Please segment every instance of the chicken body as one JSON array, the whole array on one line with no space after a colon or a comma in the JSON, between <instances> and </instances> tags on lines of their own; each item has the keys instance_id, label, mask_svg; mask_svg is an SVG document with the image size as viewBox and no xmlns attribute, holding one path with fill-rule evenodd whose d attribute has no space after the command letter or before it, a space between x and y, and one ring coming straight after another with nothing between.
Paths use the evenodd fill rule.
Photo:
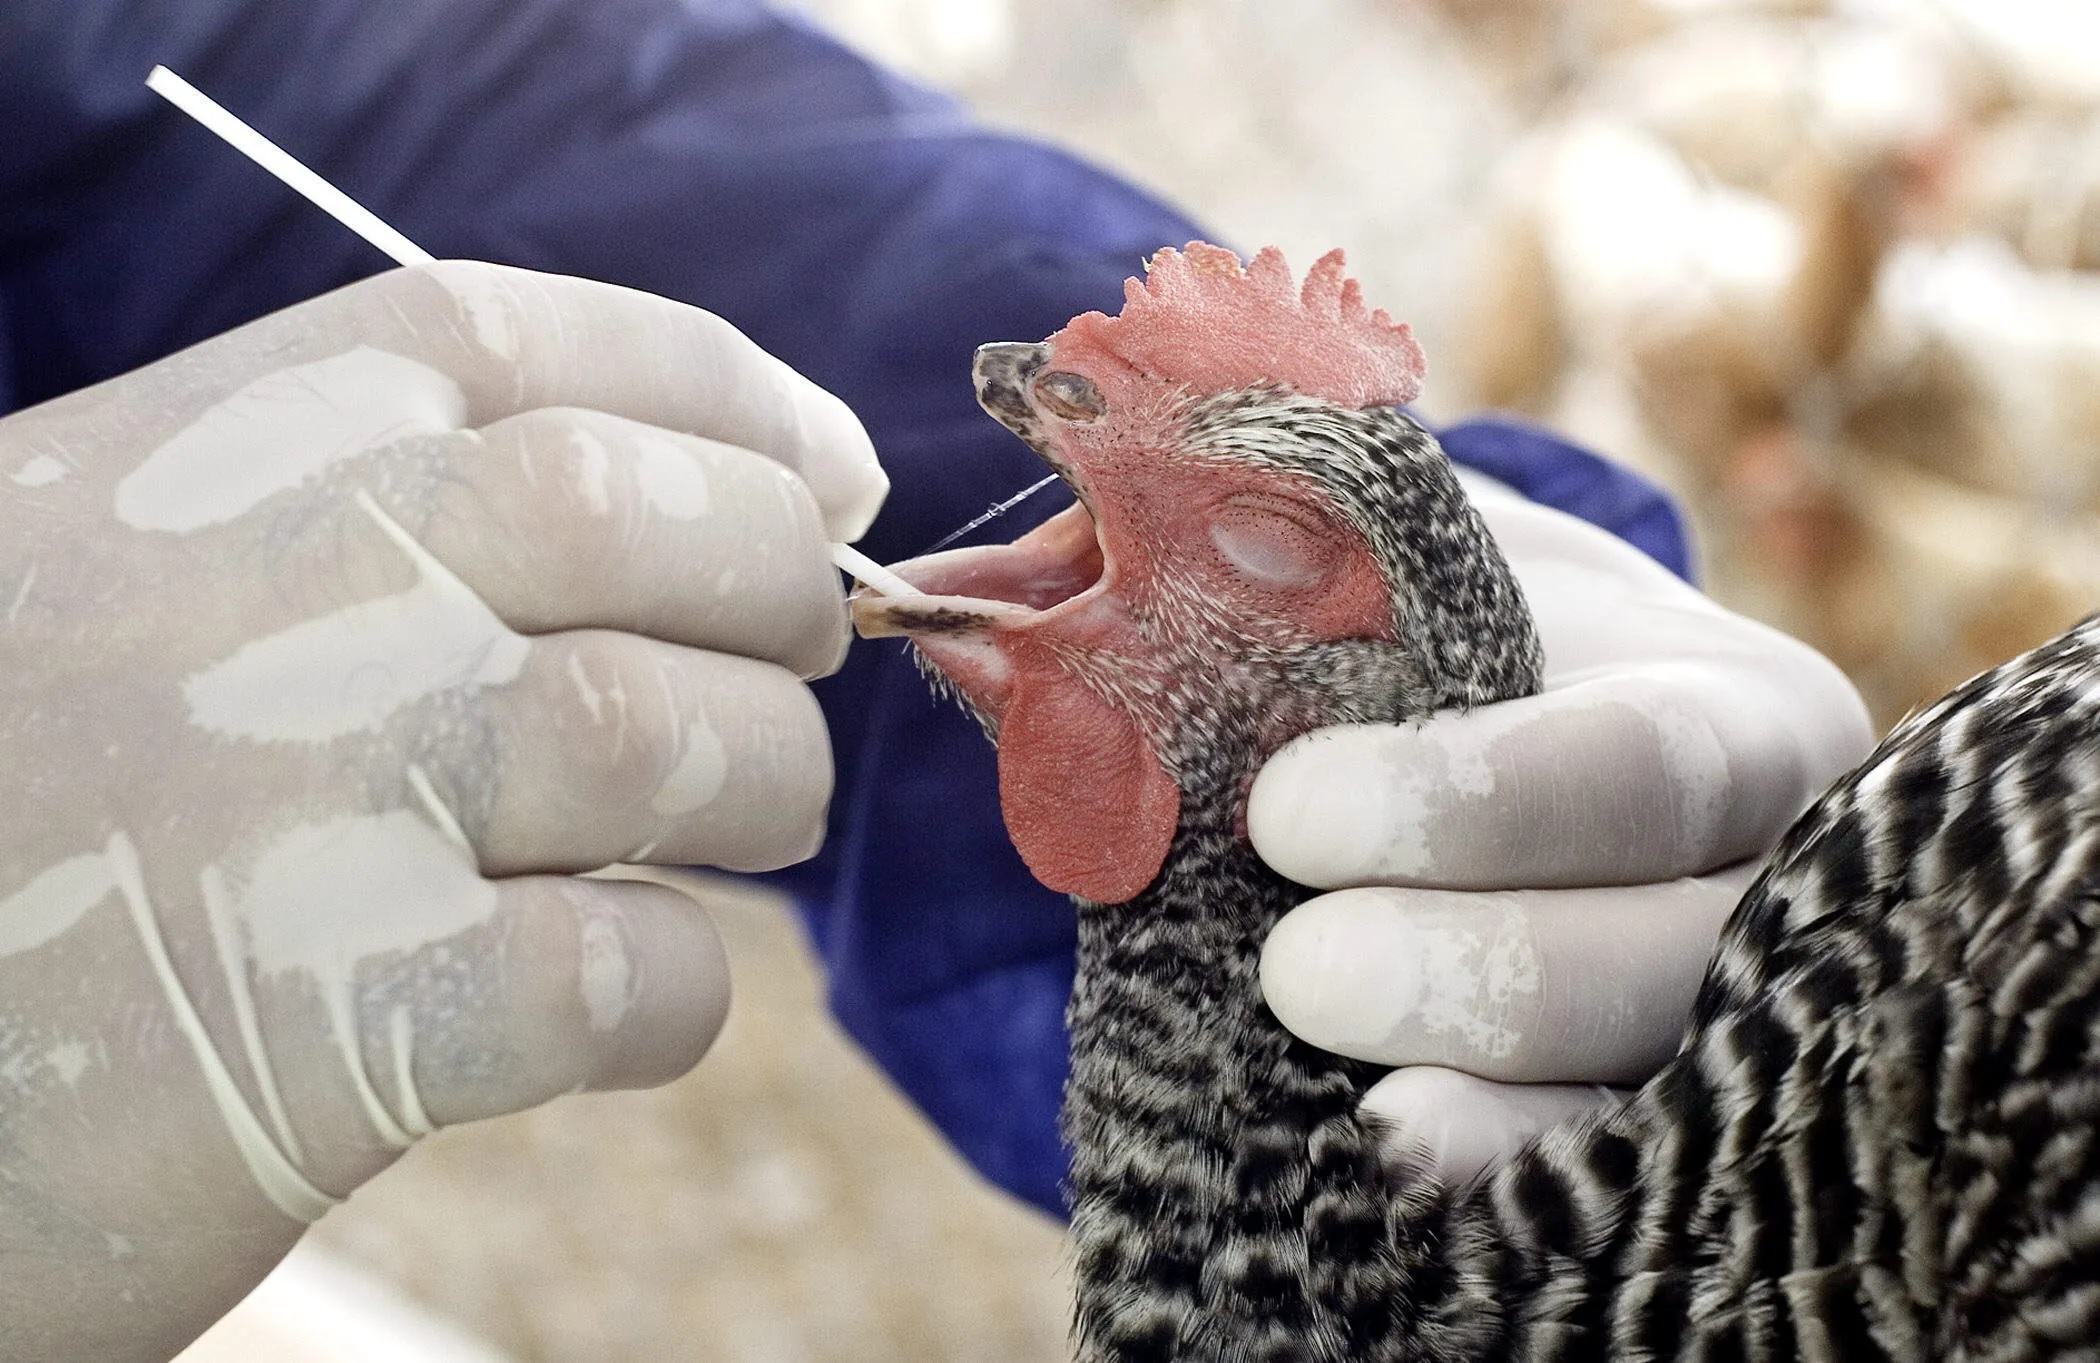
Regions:
<instances>
[{"instance_id":1,"label":"chicken body","mask_svg":"<svg viewBox=\"0 0 2100 1363\"><path fill-rule=\"evenodd\" d=\"M1132 906L1081 905L1081 967L1071 1012L1075 1065L1067 1102L1084 1359L1136 1360L2023 1360L2100 1358L2100 841L2100 623L2094 623L1978 679L1901 728L1791 830L1725 931L1680 1056L1618 1113L1554 1131L1481 1181L1457 1190L1383 1164L1355 1103L1380 1070L1298 1043L1262 1006L1255 967L1267 928L1306 893L1264 869L1218 807L1191 815L1159 880Z\"/></svg>"},{"instance_id":2,"label":"chicken body","mask_svg":"<svg viewBox=\"0 0 2100 1363\"><path fill-rule=\"evenodd\" d=\"M1397 721L1531 693L1541 682L1540 648L1520 590L1432 437L1387 403L1406 400L1420 361L1404 331L1364 309L1332 256L1308 275L1302 305L1280 260L1195 247L1163 255L1118 319L1082 318L1044 344L987 346L975 371L982 403L1073 483L1082 503L1011 545L896 565L925 596L857 600L863 633L906 633L997 737L1007 826L1040 878L1075 893L1081 937L1068 1102L1079 1352L1085 1363L1505 1363L1521 1360L2100 1362L2100 621L1982 676L1901 727L1789 831L1723 933L1679 1056L1617 1112L1555 1129L1477 1181L1457 1188L1387 1159L1356 1107L1379 1070L1299 1043L1264 1006L1256 972L1263 939L1307 892L1266 869L1244 836L1246 785L1284 741L1329 723ZM1274 361L1244 339L1254 329L1284 339Z\"/></svg>"}]
</instances>

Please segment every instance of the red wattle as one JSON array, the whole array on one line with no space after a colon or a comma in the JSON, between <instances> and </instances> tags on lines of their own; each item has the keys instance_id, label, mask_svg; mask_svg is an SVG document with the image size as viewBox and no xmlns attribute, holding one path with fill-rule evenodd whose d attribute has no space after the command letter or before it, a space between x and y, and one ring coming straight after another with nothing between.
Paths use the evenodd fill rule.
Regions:
<instances>
[{"instance_id":1,"label":"red wattle","mask_svg":"<svg viewBox=\"0 0 2100 1363\"><path fill-rule=\"evenodd\" d=\"M1128 902L1146 888L1158 873L1172 842L1179 818L1180 792L1149 744L1128 716L1070 675L1035 675L1020 680L999 729L1000 798L1006 826L1030 871L1049 888L1108 904Z\"/></svg>"}]
</instances>

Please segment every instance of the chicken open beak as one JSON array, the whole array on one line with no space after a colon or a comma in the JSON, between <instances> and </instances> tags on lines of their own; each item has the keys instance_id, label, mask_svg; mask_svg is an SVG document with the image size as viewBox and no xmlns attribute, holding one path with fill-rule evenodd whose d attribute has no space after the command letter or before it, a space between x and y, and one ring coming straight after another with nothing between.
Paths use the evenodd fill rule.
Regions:
<instances>
[{"instance_id":1,"label":"chicken open beak","mask_svg":"<svg viewBox=\"0 0 2100 1363\"><path fill-rule=\"evenodd\" d=\"M924 595L891 597L863 587L851 599L851 614L858 633L869 638L904 636L921 639L1036 628L1105 586L1107 566L1094 519L1083 505L1073 505L1010 544L962 548L889 565L892 571Z\"/></svg>"},{"instance_id":2,"label":"chicken open beak","mask_svg":"<svg viewBox=\"0 0 2100 1363\"><path fill-rule=\"evenodd\" d=\"M1022 438L1072 486L1080 501L1010 544L956 549L891 565L891 570L925 595L905 597L857 591L851 606L854 623L862 637L908 636L921 642L1035 628L1084 597L1105 589L1109 568L1086 492L1046 438L1044 420L1032 392L1033 382L1049 359L1049 346L1035 343L998 343L979 347L972 366L977 398L986 411ZM938 650L928 650L938 664Z\"/></svg>"}]
</instances>

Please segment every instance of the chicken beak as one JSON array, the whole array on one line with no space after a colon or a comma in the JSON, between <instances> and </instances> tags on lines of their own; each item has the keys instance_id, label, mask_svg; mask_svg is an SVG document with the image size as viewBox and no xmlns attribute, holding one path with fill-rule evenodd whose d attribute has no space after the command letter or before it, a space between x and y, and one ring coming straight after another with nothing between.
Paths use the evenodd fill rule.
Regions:
<instances>
[{"instance_id":1,"label":"chicken beak","mask_svg":"<svg viewBox=\"0 0 2100 1363\"><path fill-rule=\"evenodd\" d=\"M1049 358L1049 347L1042 343L1000 342L979 346L973 359L973 381L980 406L1039 452L1043 454L1042 423L1027 395L1028 383L1042 370Z\"/></svg>"},{"instance_id":2,"label":"chicken beak","mask_svg":"<svg viewBox=\"0 0 2100 1363\"><path fill-rule=\"evenodd\" d=\"M1078 495L1078 505L1071 506L1010 544L975 547L922 556L890 567L917 592L898 596L863 588L850 599L851 618L858 633L865 638L906 637L954 682L979 712L995 719L1003 709L1012 671L1003 648L1014 638L1055 624L1107 586L1107 563L1087 496L1046 436L1045 422L1031 390L1051 359L1048 344L1008 342L980 346L973 361L973 380L980 405L1045 459ZM1088 397L1085 390L1058 394L1067 407Z\"/></svg>"}]
</instances>

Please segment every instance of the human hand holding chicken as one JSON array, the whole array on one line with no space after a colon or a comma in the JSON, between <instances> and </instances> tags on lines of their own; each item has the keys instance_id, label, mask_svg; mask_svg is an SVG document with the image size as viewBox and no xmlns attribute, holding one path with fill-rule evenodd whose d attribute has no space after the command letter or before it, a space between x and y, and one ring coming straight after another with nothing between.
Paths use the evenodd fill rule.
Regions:
<instances>
[{"instance_id":1,"label":"human hand holding chicken","mask_svg":"<svg viewBox=\"0 0 2100 1363\"><path fill-rule=\"evenodd\" d=\"M1841 672L1805 645L1723 609L1620 540L1474 475L1464 480L1530 601L1545 648L1546 689L1539 695L1410 725L1338 727L1303 737L1268 763L1252 789L1247 821L1254 846L1275 869L1303 884L1336 891L1298 907L1271 934L1261 967L1265 996L1280 1019L1303 1039L1346 1055L1401 1067L1366 1094L1364 1106L1407 1134L1408 1153L1425 1151L1447 1177L1465 1178L1561 1119L1619 1098L1610 1086L1642 1082L1675 1051L1717 935L1766 851L1806 803L1867 753L1873 733L1862 703Z\"/></svg>"},{"instance_id":2,"label":"human hand holding chicken","mask_svg":"<svg viewBox=\"0 0 2100 1363\"><path fill-rule=\"evenodd\" d=\"M269 317L149 367L0 421L0 768L14 797L0 826L0 1320L0 1353L23 1358L164 1359L253 1286L314 1219L435 1127L519 1110L575 1090L649 1086L683 1073L711 1043L727 1005L727 965L705 916L671 889L572 876L620 860L764 869L804 858L819 841L833 773L822 717L801 680L836 667L847 639L827 542L864 529L887 484L850 412L709 313L627 289L485 265L449 263L387 274Z\"/></svg>"}]
</instances>

